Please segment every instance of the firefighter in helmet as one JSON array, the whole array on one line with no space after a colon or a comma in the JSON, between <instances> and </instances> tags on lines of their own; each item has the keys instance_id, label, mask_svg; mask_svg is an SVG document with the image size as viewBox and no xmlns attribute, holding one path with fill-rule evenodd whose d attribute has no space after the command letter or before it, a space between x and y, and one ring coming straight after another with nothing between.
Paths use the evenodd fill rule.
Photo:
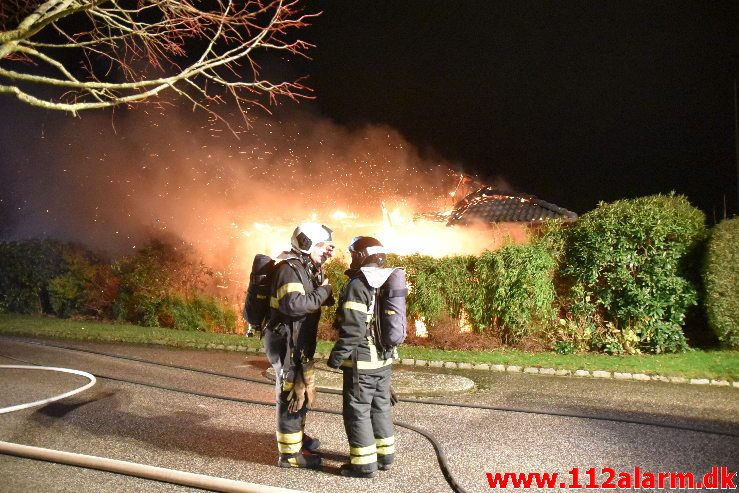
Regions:
<instances>
[{"instance_id":1,"label":"firefighter in helmet","mask_svg":"<svg viewBox=\"0 0 739 493\"><path fill-rule=\"evenodd\" d=\"M315 385L313 359L316 347L316 339L321 306L333 305L332 288L321 266L333 255L332 231L328 227L314 223L303 223L296 228L291 239L292 249L278 256L279 263L273 277L270 292L270 316L264 335L264 343L267 356L274 369L276 378L278 465L282 467L318 468L322 460L316 451L320 445L319 440L304 433L307 408L312 406L315 396Z\"/></svg>"},{"instance_id":2,"label":"firefighter in helmet","mask_svg":"<svg viewBox=\"0 0 739 493\"><path fill-rule=\"evenodd\" d=\"M384 269L386 254L381 242L371 237L355 237L350 244L351 264L346 273L350 280L341 294L337 314L339 337L329 356L328 366L343 369L343 420L350 448L350 462L341 466L340 473L345 476L367 478L375 476L378 469L385 470L389 469L395 458L395 441L392 417L392 395L390 387L394 350L381 350L374 340L370 324L374 323L373 318L377 283L371 281L376 275L393 269Z\"/></svg>"}]
</instances>

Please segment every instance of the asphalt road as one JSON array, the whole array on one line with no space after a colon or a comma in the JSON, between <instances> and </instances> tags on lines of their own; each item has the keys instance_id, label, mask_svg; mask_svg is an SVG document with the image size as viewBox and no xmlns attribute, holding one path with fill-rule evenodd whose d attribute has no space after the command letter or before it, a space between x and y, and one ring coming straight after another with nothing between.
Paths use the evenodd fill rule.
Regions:
<instances>
[{"instance_id":1,"label":"asphalt road","mask_svg":"<svg viewBox=\"0 0 739 493\"><path fill-rule=\"evenodd\" d=\"M475 391L440 397L436 399L502 408L497 410L428 405L428 396L415 402L401 402L395 409L395 419L418 426L431 433L442 446L456 481L468 492L491 491L486 472L557 472L569 482L568 471L579 467L581 482L587 483L586 469L591 467L633 472L635 465L646 471L685 471L701 476L715 466L725 466L735 472L739 465L739 389L649 382L598 380L473 371L453 371L476 381ZM100 378L97 385L82 394L39 408L0 415L0 440L135 462L239 480L316 492L364 491L414 493L450 491L430 442L416 432L401 427L396 430L398 454L395 468L370 480L349 479L338 476L338 466L347 459L348 447L340 416L316 412L309 414L307 430L321 439L325 467L319 471L277 469L273 407L197 396ZM3 336L0 340L0 364L19 364L14 358L48 366L59 366L190 391L272 403L272 386L28 344ZM175 485L51 463L0 455L0 492L139 492L200 491ZM81 347L243 376L263 378L267 364L263 357L235 353L166 349L142 346L64 343ZM0 407L21 403L68 391L87 382L83 378L64 374L4 369L0 371ZM319 407L340 411L340 397L321 393ZM591 418L550 415L544 413L587 416Z\"/></svg>"}]
</instances>

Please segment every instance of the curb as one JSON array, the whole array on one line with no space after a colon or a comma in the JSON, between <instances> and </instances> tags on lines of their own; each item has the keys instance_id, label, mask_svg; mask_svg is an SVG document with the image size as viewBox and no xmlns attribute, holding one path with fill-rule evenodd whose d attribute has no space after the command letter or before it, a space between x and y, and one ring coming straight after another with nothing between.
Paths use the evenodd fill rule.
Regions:
<instances>
[{"instance_id":1,"label":"curb","mask_svg":"<svg viewBox=\"0 0 739 493\"><path fill-rule=\"evenodd\" d=\"M518 373L534 375L587 378L609 380L656 382L705 386L739 388L739 381L720 380L705 378L692 378L654 374L635 373L600 370L589 370L581 369L575 370L540 367L524 367L517 365L512 365L481 363L477 364L471 363L405 358L395 360L394 365L450 369L471 370L507 373ZM245 350L251 353L265 353L264 348L254 348L250 347ZM324 359L327 355L317 352L313 355L315 359ZM210 349L218 349L213 344L201 345Z\"/></svg>"},{"instance_id":2,"label":"curb","mask_svg":"<svg viewBox=\"0 0 739 493\"><path fill-rule=\"evenodd\" d=\"M607 380L657 382L717 387L730 387L739 389L739 381L734 381L704 378L691 378L665 375L598 370L591 370L579 369L575 370L541 367L536 366L526 367L518 365L511 365L487 363L472 363L406 358L402 358L395 361L393 365L425 367L443 369L470 370L506 373L517 373L535 375L587 378ZM253 347L217 344L188 343L183 346L196 349L221 350L254 354L265 354L266 350L262 347ZM317 352L313 355L315 359L326 359L327 355Z\"/></svg>"},{"instance_id":3,"label":"curb","mask_svg":"<svg viewBox=\"0 0 739 493\"><path fill-rule=\"evenodd\" d=\"M564 369L533 367L522 367L518 365L460 363L445 361L438 361L416 360L412 358L403 358L393 363L398 365L437 368L471 370L498 372L519 373L537 375L560 376L571 376L585 378L615 380L650 381L670 383L722 387L730 387L739 389L739 381L733 381L702 378L691 378L661 375L656 374L650 375L642 373L616 372L601 370L592 370L579 369L575 371ZM320 353L316 353L316 358L321 358Z\"/></svg>"}]
</instances>

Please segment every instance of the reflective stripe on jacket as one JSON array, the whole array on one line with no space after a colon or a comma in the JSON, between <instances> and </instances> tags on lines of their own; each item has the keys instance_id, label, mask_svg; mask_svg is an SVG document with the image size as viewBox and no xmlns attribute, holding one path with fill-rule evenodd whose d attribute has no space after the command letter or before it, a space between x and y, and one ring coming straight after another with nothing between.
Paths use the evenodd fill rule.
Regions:
<instances>
[{"instance_id":1,"label":"reflective stripe on jacket","mask_svg":"<svg viewBox=\"0 0 739 493\"><path fill-rule=\"evenodd\" d=\"M275 322L288 322L303 319L306 315L320 312L320 308L330 297L332 290L330 285L314 288L307 269L296 259L283 261L274 275L270 297L270 326Z\"/></svg>"},{"instance_id":2,"label":"reflective stripe on jacket","mask_svg":"<svg viewBox=\"0 0 739 493\"><path fill-rule=\"evenodd\" d=\"M373 310L372 303L373 291L360 271L347 271L349 275L354 274L341 295L340 304L337 308L337 317L339 328L339 337L330 354L328 365L334 367L353 367L355 350L357 357L356 366L358 370L369 371L381 368L391 364L394 358L379 354L368 330L368 324L372 322Z\"/></svg>"}]
</instances>

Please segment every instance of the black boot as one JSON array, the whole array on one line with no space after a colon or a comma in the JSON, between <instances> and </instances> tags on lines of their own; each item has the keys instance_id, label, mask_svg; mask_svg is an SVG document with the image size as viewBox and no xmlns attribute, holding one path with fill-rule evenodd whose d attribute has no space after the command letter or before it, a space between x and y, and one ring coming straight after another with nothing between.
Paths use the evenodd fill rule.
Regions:
<instances>
[{"instance_id":1,"label":"black boot","mask_svg":"<svg viewBox=\"0 0 739 493\"><path fill-rule=\"evenodd\" d=\"M321 457L317 455L305 455L298 453L299 454L287 455L281 455L278 461L278 466L286 468L301 468L318 469L321 464Z\"/></svg>"},{"instance_id":2,"label":"black boot","mask_svg":"<svg viewBox=\"0 0 739 493\"><path fill-rule=\"evenodd\" d=\"M372 478L376 476L376 471L362 471L357 469L350 464L343 464L340 469L340 474L345 477L364 478Z\"/></svg>"},{"instance_id":3,"label":"black boot","mask_svg":"<svg viewBox=\"0 0 739 493\"><path fill-rule=\"evenodd\" d=\"M302 440L302 450L311 452L315 452L321 445L320 440L312 437L304 433Z\"/></svg>"}]
</instances>

